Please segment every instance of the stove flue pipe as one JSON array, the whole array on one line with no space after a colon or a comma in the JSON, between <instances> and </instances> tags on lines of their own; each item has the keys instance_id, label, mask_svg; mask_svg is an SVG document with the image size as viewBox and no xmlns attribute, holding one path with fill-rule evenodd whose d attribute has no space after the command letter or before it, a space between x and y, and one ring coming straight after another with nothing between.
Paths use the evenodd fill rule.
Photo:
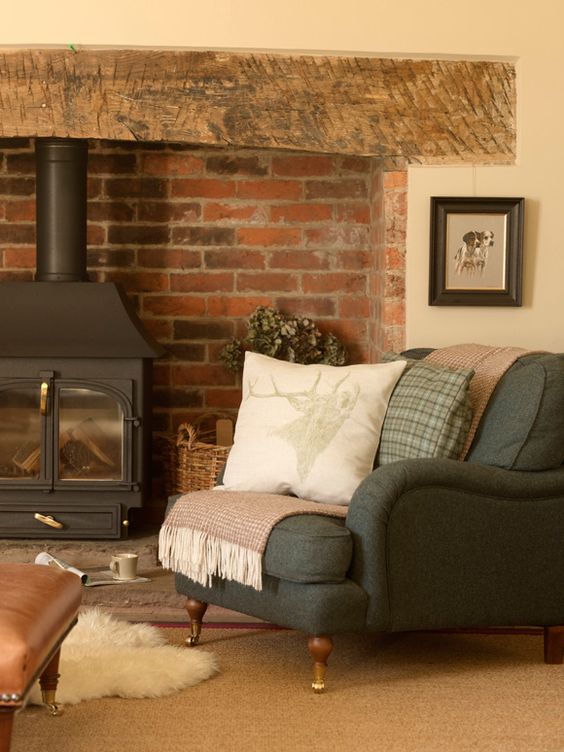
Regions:
<instances>
[{"instance_id":1,"label":"stove flue pipe","mask_svg":"<svg viewBox=\"0 0 564 752\"><path fill-rule=\"evenodd\" d=\"M36 173L37 255L35 280L43 282L71 282L88 281L87 266L86 222L88 141L79 139L37 138L36 143Z\"/></svg>"}]
</instances>

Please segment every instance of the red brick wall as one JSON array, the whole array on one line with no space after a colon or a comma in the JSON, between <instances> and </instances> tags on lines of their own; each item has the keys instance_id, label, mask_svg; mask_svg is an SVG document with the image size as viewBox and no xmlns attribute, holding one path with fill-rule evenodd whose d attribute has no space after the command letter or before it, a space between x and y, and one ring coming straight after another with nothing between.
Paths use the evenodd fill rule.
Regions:
<instances>
[{"instance_id":1,"label":"red brick wall","mask_svg":"<svg viewBox=\"0 0 564 752\"><path fill-rule=\"evenodd\" d=\"M205 411L237 408L240 397L238 382L219 362L219 352L227 339L244 334L246 317L259 305L273 305L284 311L313 316L321 329L336 332L347 344L351 362L373 361L381 350L402 347L405 315L404 272L407 173L402 170L384 171L380 162L369 158L265 151L225 150L114 142L92 142L89 157L88 260L92 280L120 281L133 299L147 328L169 351L155 366L155 430L163 432L173 431L179 423ZM0 279L32 279L35 264L34 231L35 208L33 143L15 139L0 143Z\"/></svg>"},{"instance_id":2,"label":"red brick wall","mask_svg":"<svg viewBox=\"0 0 564 752\"><path fill-rule=\"evenodd\" d=\"M379 298L381 302L381 314L380 323L382 335L379 343L381 351L391 350L400 351L405 345L405 268L407 205L407 170L397 170L385 172L383 178L384 239L380 266L382 287Z\"/></svg>"}]
</instances>

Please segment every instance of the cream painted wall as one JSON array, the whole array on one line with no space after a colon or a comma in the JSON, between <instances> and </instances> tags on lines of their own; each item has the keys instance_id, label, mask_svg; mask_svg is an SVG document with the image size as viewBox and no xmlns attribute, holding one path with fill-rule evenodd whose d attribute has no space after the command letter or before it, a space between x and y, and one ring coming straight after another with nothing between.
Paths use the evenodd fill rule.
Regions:
<instances>
[{"instance_id":1,"label":"cream painted wall","mask_svg":"<svg viewBox=\"0 0 564 752\"><path fill-rule=\"evenodd\" d=\"M98 0L85 6L73 0L59 0L50 4L33 0L4 7L1 45L112 46L178 47L285 50L384 55L506 58L518 60L519 115L518 120L519 147L518 164L510 167L410 168L409 182L407 337L409 345L442 345L465 341L538 347L564 351L564 251L560 228L564 209L564 146L561 133L564 120L564 47L562 43L564 4L559 0L475 0L467 4L456 4L449 0L287 0L280 2L249 0L160 0L135 0ZM525 196L526 202L524 305L520 308L428 307L427 302L429 199L432 195Z\"/></svg>"}]
</instances>

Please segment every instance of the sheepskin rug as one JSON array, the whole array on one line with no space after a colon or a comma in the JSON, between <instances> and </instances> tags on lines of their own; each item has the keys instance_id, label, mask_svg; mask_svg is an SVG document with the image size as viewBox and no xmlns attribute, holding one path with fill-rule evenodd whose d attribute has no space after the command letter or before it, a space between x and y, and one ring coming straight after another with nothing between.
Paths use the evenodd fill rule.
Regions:
<instances>
[{"instance_id":1,"label":"sheepskin rug","mask_svg":"<svg viewBox=\"0 0 564 752\"><path fill-rule=\"evenodd\" d=\"M194 685L216 673L218 669L215 656L198 648L187 648L168 645L164 634L156 627L143 623L135 624L120 620L93 607L80 614L78 622L63 643L59 668L60 677L56 695L56 702L70 705L86 700L111 696L126 698L152 698L164 696ZM29 703L41 705L41 696L38 683L31 693Z\"/></svg>"}]
</instances>

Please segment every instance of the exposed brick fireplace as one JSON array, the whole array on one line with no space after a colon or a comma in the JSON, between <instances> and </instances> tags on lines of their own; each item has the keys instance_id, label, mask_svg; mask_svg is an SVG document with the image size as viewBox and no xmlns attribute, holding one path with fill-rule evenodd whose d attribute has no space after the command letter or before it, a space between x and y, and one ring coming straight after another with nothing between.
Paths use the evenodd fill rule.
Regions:
<instances>
[{"instance_id":1,"label":"exposed brick fireplace","mask_svg":"<svg viewBox=\"0 0 564 752\"><path fill-rule=\"evenodd\" d=\"M205 410L235 409L240 399L238 383L219 361L219 351L230 337L242 335L247 316L260 304L313 316L321 328L336 332L347 344L351 362L367 362L377 350L401 347L403 340L406 171L384 171L381 161L362 157L264 151L201 149L163 144L149 145L102 141L89 144L88 265L92 280L120 282L135 302L144 325L169 352L154 365L154 427L157 432L173 432L179 423ZM31 280L35 271L35 163L32 143L18 140L4 143L0 156L0 280Z\"/></svg>"},{"instance_id":2,"label":"exposed brick fireplace","mask_svg":"<svg viewBox=\"0 0 564 752\"><path fill-rule=\"evenodd\" d=\"M260 304L313 316L321 329L336 332L347 345L351 362L364 362L404 343L405 303L405 244L408 162L509 162L514 160L514 69L511 64L404 61L215 53L69 52L38 50L5 56L0 67L11 70L10 105L1 125L0 154L0 280L31 280L36 267L33 135L54 135L89 138L88 267L92 280L122 283L147 329L166 349L168 354L154 364L154 433L170 433L181 423L209 410L236 410L240 397L238 381L219 362L219 351L230 337L244 334L246 317ZM163 504L162 483L156 483L153 517L158 520ZM471 101L471 123L460 107L464 97ZM34 101L46 101L24 112L34 85Z\"/></svg>"}]
</instances>

